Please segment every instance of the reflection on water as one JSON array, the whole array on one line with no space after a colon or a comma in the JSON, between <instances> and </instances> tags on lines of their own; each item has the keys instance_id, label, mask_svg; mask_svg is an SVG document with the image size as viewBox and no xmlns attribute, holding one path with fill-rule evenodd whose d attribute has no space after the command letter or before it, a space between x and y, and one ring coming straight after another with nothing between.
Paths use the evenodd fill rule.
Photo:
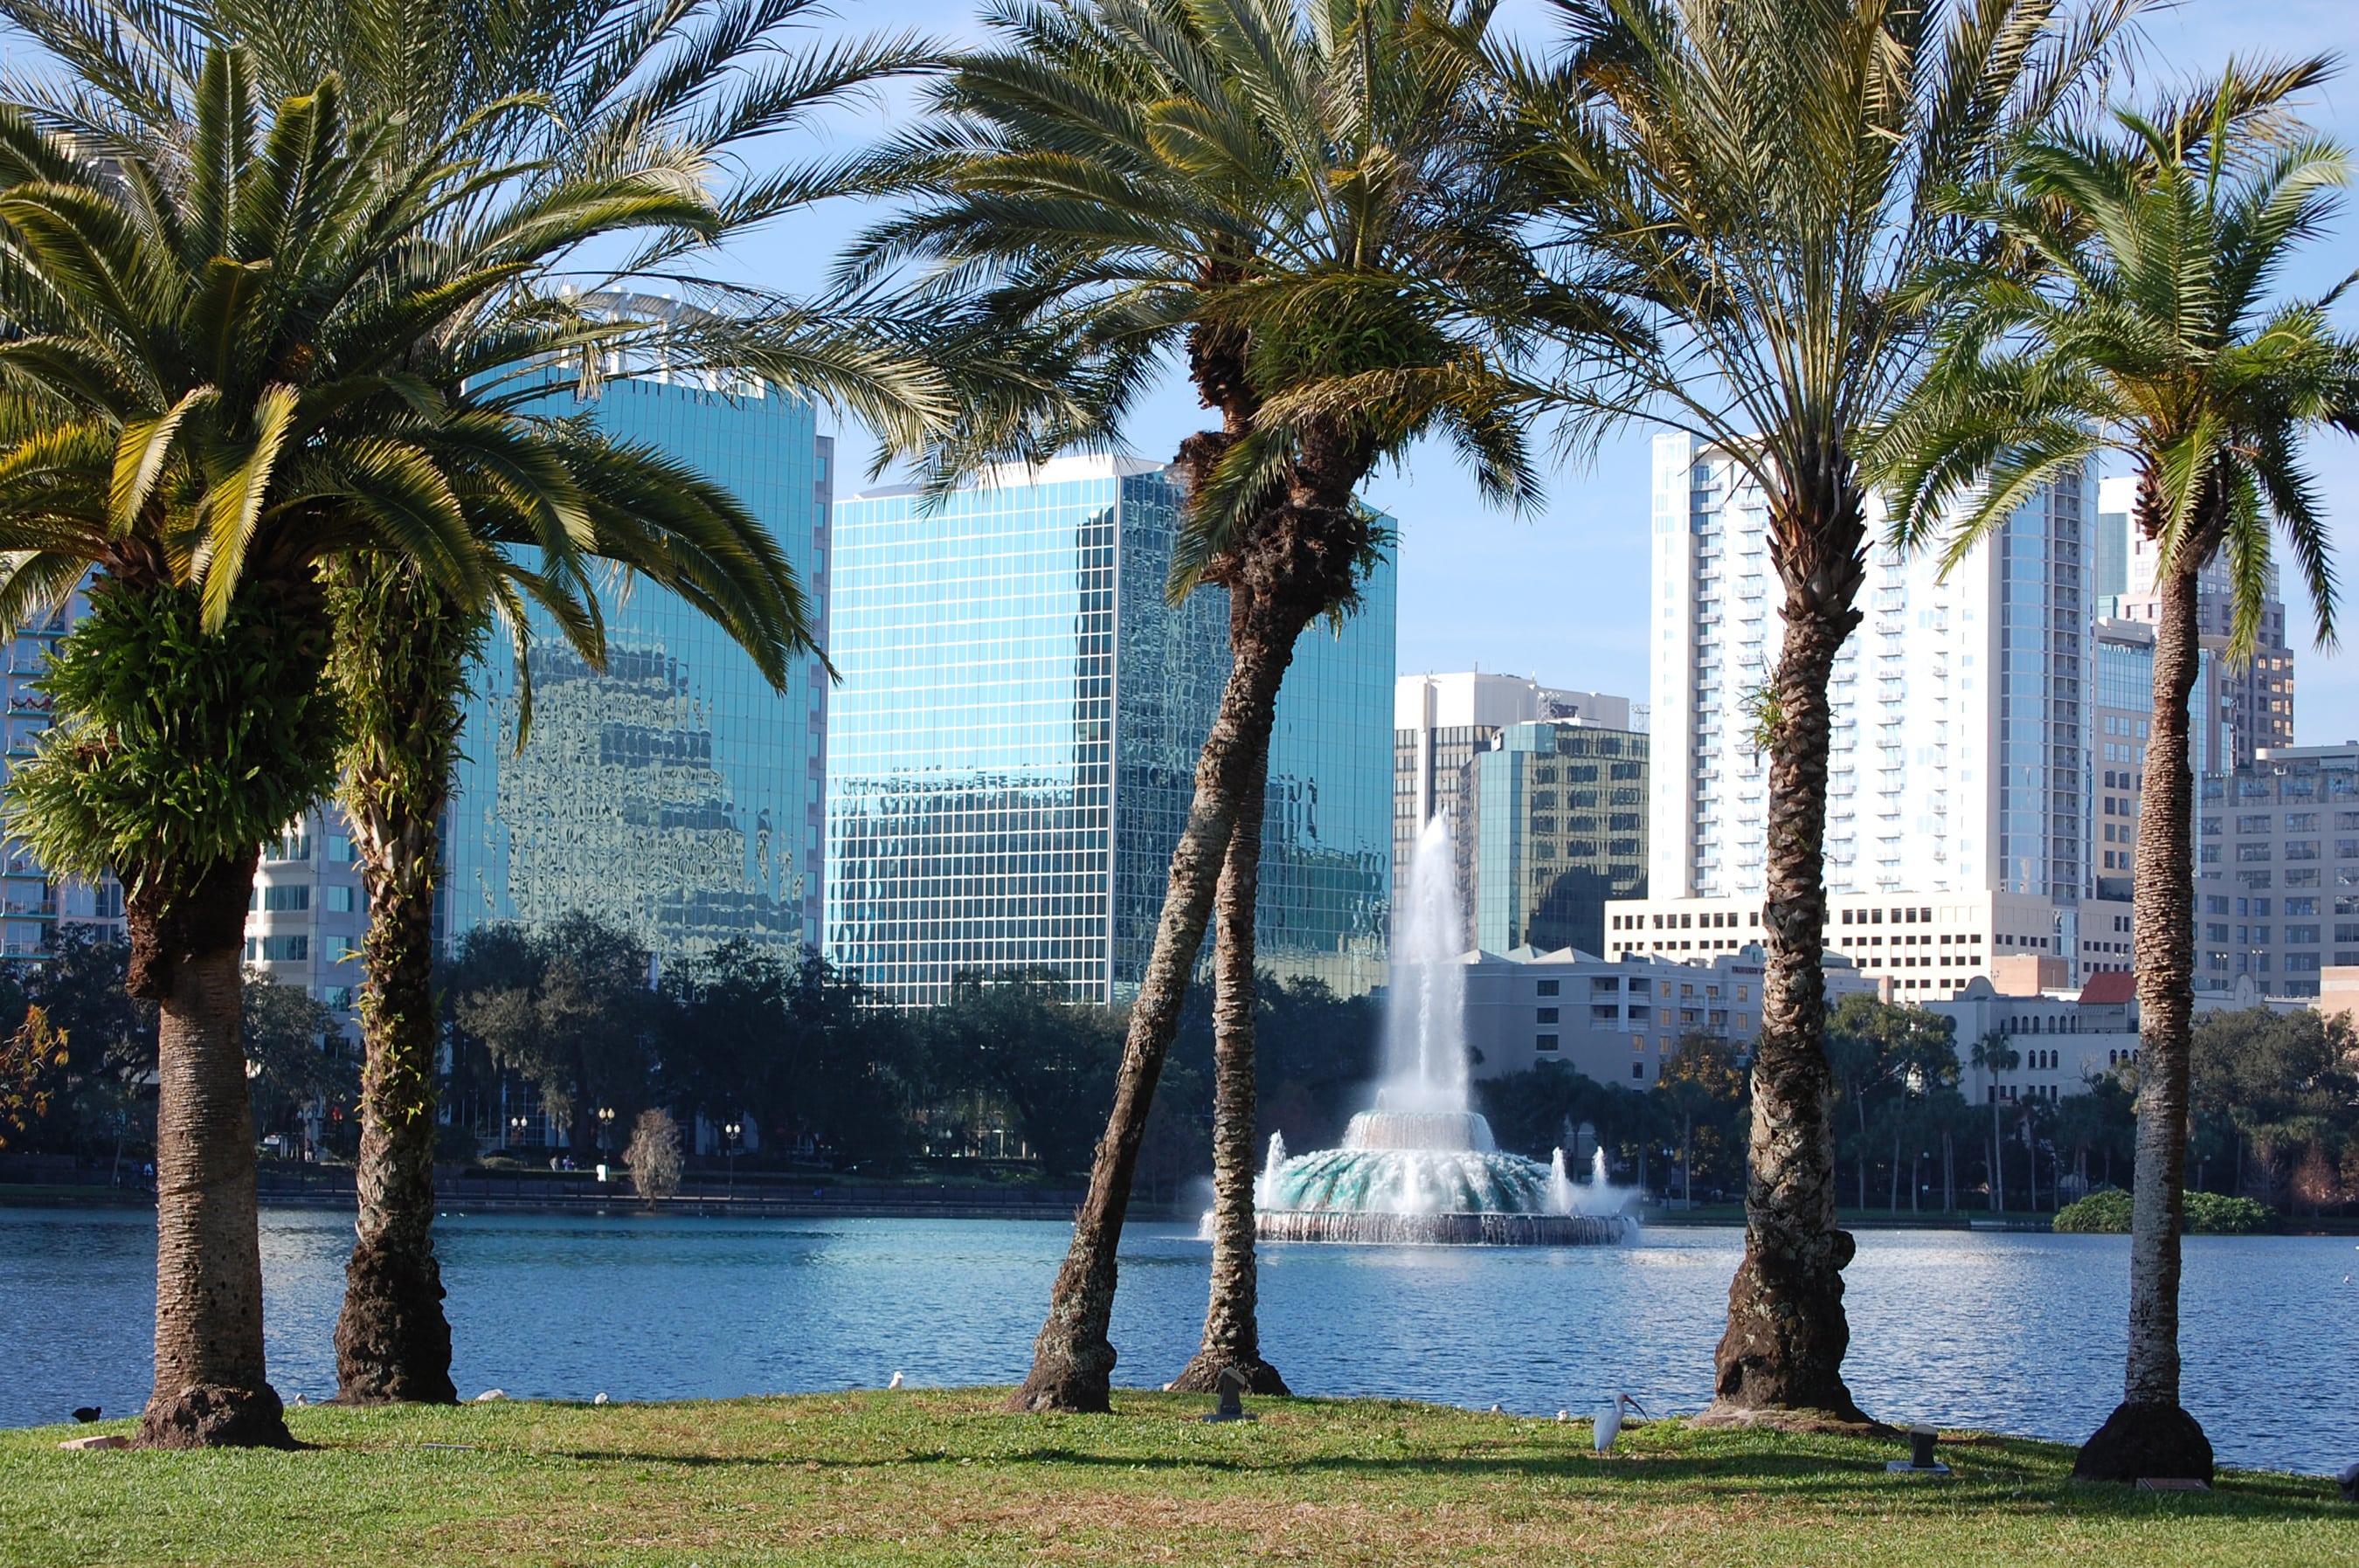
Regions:
<instances>
[{"instance_id":1,"label":"reflection on water","mask_svg":"<svg viewBox=\"0 0 2359 1568\"><path fill-rule=\"evenodd\" d=\"M1068 1227L1048 1222L871 1220L816 1222L503 1216L446 1219L440 1231L462 1395L498 1386L515 1397L647 1399L881 1386L898 1369L914 1384L1009 1383L1021 1378ZM1385 1394L1537 1413L1591 1409L1617 1386L1656 1410L1694 1410L1705 1403L1739 1233L1656 1229L1629 1248L1506 1249L1285 1247L1266 1249L1262 1289L1264 1347L1299 1392ZM1848 1278L1854 1390L1875 1415L2076 1440L2090 1433L2120 1395L2127 1249L2123 1238L1930 1232L1864 1234ZM2359 1457L2359 1414L2349 1369L2359 1362L2359 1259L2348 1239L2197 1238L2188 1243L2185 1298L2186 1398L2229 1463L2328 1473ZM85 1402L128 1413L147 1396L152 1302L152 1216L0 1209L0 1425L57 1421ZM324 1398L333 1390L332 1335L351 1232L348 1217L309 1210L268 1213L263 1233L271 1363L281 1394ZM1121 1382L1154 1386L1175 1375L1196 1345L1203 1308L1208 1249L1182 1227L1132 1227L1114 1325Z\"/></svg>"}]
</instances>

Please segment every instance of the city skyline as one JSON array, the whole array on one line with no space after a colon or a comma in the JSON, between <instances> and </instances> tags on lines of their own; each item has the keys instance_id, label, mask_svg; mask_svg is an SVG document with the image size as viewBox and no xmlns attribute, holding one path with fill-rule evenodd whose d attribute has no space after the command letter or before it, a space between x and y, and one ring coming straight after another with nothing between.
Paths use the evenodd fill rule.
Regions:
<instances>
[{"instance_id":1,"label":"city skyline","mask_svg":"<svg viewBox=\"0 0 2359 1568\"><path fill-rule=\"evenodd\" d=\"M1374 478L1364 492L1370 503L1405 520L1397 557L1400 583L1398 674L1478 669L1635 695L1647 689L1650 443L1665 427L1638 422L1608 437L1587 464L1566 463L1545 474L1548 496L1528 521L1489 509L1447 450L1429 443ZM2263 10L2209 4L2158 12L2144 19L2149 42L2129 96L2195 76L2214 76L2230 55L2293 57L2332 49L2359 54L2359 9L2324 0L2292 0ZM2359 737L2359 660L2316 650L2309 606L2297 591L2286 604L2285 637L2302 670L2294 744L2323 746ZM831 245L856 232L871 214L856 202L816 209L793 236L768 235L733 248L730 258L748 277L798 289L821 283ZM1160 462L1204 419L1182 379L1175 374L1140 401L1125 432L1128 450ZM2311 444L2340 557L2359 551L2359 441L2333 437ZM977 31L971 8L940 0L869 0L863 12L878 27L909 27L970 41ZM2286 287L2316 294L2334 285L2359 221L2346 209L2330 239L2311 248ZM2347 71L2317 92L2309 113L2321 130L2359 144L2359 78ZM889 92L857 115L840 115L822 134L827 146L847 146L893 119L907 98ZM1506 0L1500 26L1528 42L1543 41L1552 23L1545 0ZM870 462L874 446L856 427L839 431L848 474ZM2346 328L2359 319L2359 300L2344 299L2335 312ZM1586 587L1578 613L1567 613L1568 585Z\"/></svg>"}]
</instances>

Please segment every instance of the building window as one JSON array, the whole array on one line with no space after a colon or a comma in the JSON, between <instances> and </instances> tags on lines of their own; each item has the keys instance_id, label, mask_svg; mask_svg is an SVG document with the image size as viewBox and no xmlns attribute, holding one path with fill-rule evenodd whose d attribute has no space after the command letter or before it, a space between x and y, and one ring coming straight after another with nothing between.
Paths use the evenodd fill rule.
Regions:
<instances>
[{"instance_id":1,"label":"building window","mask_svg":"<svg viewBox=\"0 0 2359 1568\"><path fill-rule=\"evenodd\" d=\"M1552 1007L1537 1009L1537 1022L1543 1024L1552 1024L1560 1022L1560 1009Z\"/></svg>"},{"instance_id":2,"label":"building window","mask_svg":"<svg viewBox=\"0 0 2359 1568\"><path fill-rule=\"evenodd\" d=\"M293 935L248 937L245 944L245 961L250 962L280 962L307 961L309 957L309 935Z\"/></svg>"},{"instance_id":3,"label":"building window","mask_svg":"<svg viewBox=\"0 0 2359 1568\"><path fill-rule=\"evenodd\" d=\"M1537 994L1543 997L1554 997L1560 994L1560 981L1552 979L1538 981Z\"/></svg>"},{"instance_id":4,"label":"building window","mask_svg":"<svg viewBox=\"0 0 2359 1568\"><path fill-rule=\"evenodd\" d=\"M1553 1033L1543 1033L1536 1036L1536 1050L1541 1052L1555 1052L1559 1050L1560 1035Z\"/></svg>"},{"instance_id":5,"label":"building window","mask_svg":"<svg viewBox=\"0 0 2359 1568\"><path fill-rule=\"evenodd\" d=\"M1645 1076L1645 1065L1643 1061L1633 1062L1632 1077L1636 1079L1643 1080Z\"/></svg>"}]
</instances>

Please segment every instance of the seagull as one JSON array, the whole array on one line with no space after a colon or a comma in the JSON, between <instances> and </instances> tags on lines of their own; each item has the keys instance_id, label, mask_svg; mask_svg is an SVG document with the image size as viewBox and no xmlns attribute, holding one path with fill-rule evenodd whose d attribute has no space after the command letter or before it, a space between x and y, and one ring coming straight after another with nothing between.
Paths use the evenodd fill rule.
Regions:
<instances>
[{"instance_id":1,"label":"seagull","mask_svg":"<svg viewBox=\"0 0 2359 1568\"><path fill-rule=\"evenodd\" d=\"M1614 1392L1611 1401L1600 1410L1594 1420L1593 1443L1596 1453L1601 1456L1607 1454L1614 1446L1623 1423L1623 1409L1627 1407L1643 1416L1647 1413L1636 1400L1617 1390Z\"/></svg>"},{"instance_id":2,"label":"seagull","mask_svg":"<svg viewBox=\"0 0 2359 1568\"><path fill-rule=\"evenodd\" d=\"M79 1407L71 1411L73 1419L78 1422L86 1424L95 1422L101 1419L102 1410L100 1406Z\"/></svg>"},{"instance_id":3,"label":"seagull","mask_svg":"<svg viewBox=\"0 0 2359 1568\"><path fill-rule=\"evenodd\" d=\"M887 1390L898 1390L903 1387L904 1379L903 1373L897 1369L893 1374L887 1385Z\"/></svg>"}]
</instances>

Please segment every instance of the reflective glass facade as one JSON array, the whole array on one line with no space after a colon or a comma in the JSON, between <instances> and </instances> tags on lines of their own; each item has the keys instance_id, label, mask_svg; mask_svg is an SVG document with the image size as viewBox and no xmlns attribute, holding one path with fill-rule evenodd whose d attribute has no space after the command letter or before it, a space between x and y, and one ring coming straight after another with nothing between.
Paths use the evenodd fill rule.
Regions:
<instances>
[{"instance_id":1,"label":"reflective glass facade","mask_svg":"<svg viewBox=\"0 0 2359 1568\"><path fill-rule=\"evenodd\" d=\"M1507 726L1495 747L1471 759L1472 813L1461 831L1462 884L1469 894L1470 945L1490 953L1508 953L1527 946L1547 953L1569 946L1596 956L1605 949L1604 905L1609 899L1644 898L1647 892L1648 736L1569 723L1533 722Z\"/></svg>"},{"instance_id":2,"label":"reflective glass facade","mask_svg":"<svg viewBox=\"0 0 2359 1568\"><path fill-rule=\"evenodd\" d=\"M830 955L903 1001L939 1002L960 974L1046 968L1089 995L1114 1001L1134 992L1151 947L1169 862L1191 799L1195 762L1227 673L1225 598L1214 591L1172 608L1163 594L1182 494L1162 468L1123 459L1069 459L929 504L906 490L858 496L838 506L832 653L843 677L831 708L826 937ZM1389 874L1394 589L1389 568L1370 584L1365 608L1338 633L1322 626L1305 633L1288 678L1273 738L1258 928L1263 964L1362 991L1381 979Z\"/></svg>"},{"instance_id":3,"label":"reflective glass facade","mask_svg":"<svg viewBox=\"0 0 2359 1568\"><path fill-rule=\"evenodd\" d=\"M641 582L604 595L608 667L594 672L536 615L531 645L532 724L524 748L517 750L518 686L506 640L495 638L475 682L448 827L441 928L446 942L480 925L509 921L536 925L582 910L630 929L661 958L691 956L737 937L799 946L819 940L827 676L816 658L798 661L785 692L775 691L727 634L671 596ZM774 531L826 626L830 441L817 435L810 406L782 395L734 395L652 380L609 383L588 408L609 433L655 446L726 485Z\"/></svg>"}]
</instances>

